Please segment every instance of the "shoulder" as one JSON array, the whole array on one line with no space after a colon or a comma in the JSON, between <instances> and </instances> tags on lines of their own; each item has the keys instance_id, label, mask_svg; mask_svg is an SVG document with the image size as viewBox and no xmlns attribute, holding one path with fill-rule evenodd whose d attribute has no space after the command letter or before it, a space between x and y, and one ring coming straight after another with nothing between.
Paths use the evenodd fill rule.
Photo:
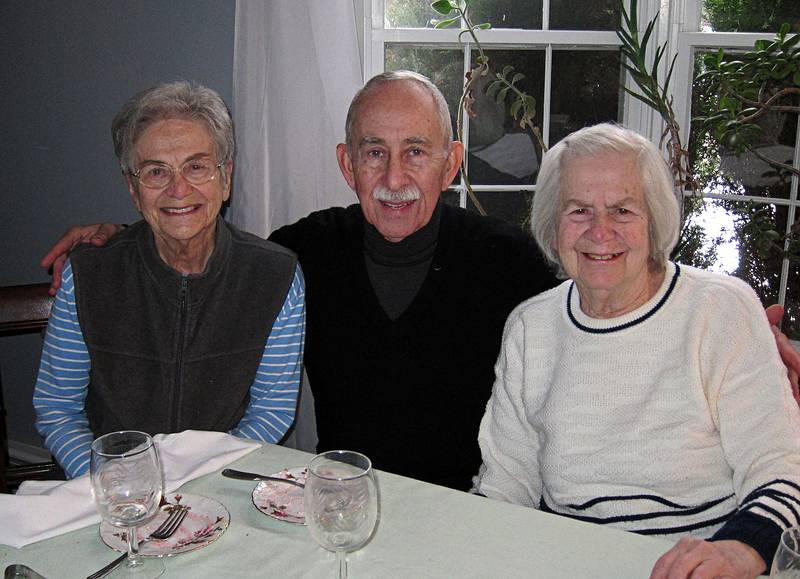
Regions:
<instances>
[{"instance_id":1,"label":"shoulder","mask_svg":"<svg viewBox=\"0 0 800 579\"><path fill-rule=\"evenodd\" d=\"M710 305L714 304L721 306L729 307L738 305L742 307L762 309L760 301L754 290L745 282L738 278L685 265L679 265L680 271L678 285L684 289L685 295L695 301ZM722 310L723 315L726 310Z\"/></svg>"},{"instance_id":2,"label":"shoulder","mask_svg":"<svg viewBox=\"0 0 800 579\"><path fill-rule=\"evenodd\" d=\"M449 250L450 259L461 260L468 264L472 274L477 276L486 275L496 278L500 282L522 286L521 297L527 297L555 286L557 282L552 268L548 265L531 235L518 226L492 217L478 215L459 208L445 206L443 212L440 239Z\"/></svg>"},{"instance_id":3,"label":"shoulder","mask_svg":"<svg viewBox=\"0 0 800 579\"><path fill-rule=\"evenodd\" d=\"M140 236L147 234L149 227L144 220L140 220L135 223L123 229L109 239L107 243L101 246L96 246L90 243L82 243L70 251L70 257L74 264L79 266L83 263L88 262L95 259L99 260L106 259L110 260L118 259L120 255L126 252L136 252L137 240Z\"/></svg>"},{"instance_id":4,"label":"shoulder","mask_svg":"<svg viewBox=\"0 0 800 579\"><path fill-rule=\"evenodd\" d=\"M536 325L542 320L556 315L560 315L564 310L568 292L573 280L566 280L554 288L547 290L527 299L516 306L509 316L508 321L512 323L525 325L530 324Z\"/></svg>"},{"instance_id":5,"label":"shoulder","mask_svg":"<svg viewBox=\"0 0 800 579\"><path fill-rule=\"evenodd\" d=\"M291 261L296 261L296 254L291 250L277 243L267 240L248 232L243 231L227 222L223 222L230 232L232 243L236 251L244 251L255 254L266 254L271 255L279 259L285 259Z\"/></svg>"},{"instance_id":6,"label":"shoulder","mask_svg":"<svg viewBox=\"0 0 800 579\"><path fill-rule=\"evenodd\" d=\"M315 244L351 233L355 229L363 227L363 215L357 203L346 208L336 207L314 212L292 224L284 226L276 230L269 236L269 240L273 241L300 253L300 247L311 244Z\"/></svg>"},{"instance_id":7,"label":"shoulder","mask_svg":"<svg viewBox=\"0 0 800 579\"><path fill-rule=\"evenodd\" d=\"M453 234L477 245L484 246L487 242L519 245L520 247L533 248L534 244L533 238L520 227L489 216L483 216L458 207L443 205L443 224L452 230Z\"/></svg>"}]
</instances>

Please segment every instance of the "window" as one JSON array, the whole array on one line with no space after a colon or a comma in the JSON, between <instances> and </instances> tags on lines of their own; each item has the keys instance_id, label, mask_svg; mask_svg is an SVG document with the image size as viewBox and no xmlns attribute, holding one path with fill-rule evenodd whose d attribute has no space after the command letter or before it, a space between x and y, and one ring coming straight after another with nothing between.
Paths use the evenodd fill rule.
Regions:
<instances>
[{"instance_id":1,"label":"window","mask_svg":"<svg viewBox=\"0 0 800 579\"><path fill-rule=\"evenodd\" d=\"M652 44L668 44L665 64L678 54L671 87L684 146L689 146L695 173L704 178L703 199L686 199L691 215L681 255L684 262L742 277L754 287L764 303L785 303L789 315L786 330L792 339L800 339L800 268L775 250L767 258L760 255L755 229L773 228L781 235L789 235L795 222L799 180L789 172L773 170L755 155L734 155L689 122L698 113L703 93L692 89L694 81L703 70L703 56L719 50L749 50L758 39L771 39L784 20L800 32L800 14L796 9L796 0L639 0L640 26L659 14ZM549 147L574 129L606 120L619 121L658 142L662 122L654 112L622 91L621 84L628 81L620 63L619 43L615 31L619 17L617 0L472 0L470 10L473 22L491 22L492 29L479 31L479 38L494 71L509 65L526 77L516 85L536 99L535 124L541 128L543 142ZM363 0L369 28L365 62L367 78L383 70L406 68L428 75L444 93L455 121L465 73L471 69L476 57L475 46L457 29L434 30L430 19L441 18L426 0ZM534 190L541 152L538 142L513 122L508 109L481 92L476 98L476 118L463 117L463 138L467 151L467 172L473 189L486 213L523 225ZM764 127L764 147L791 167L800 167L798 115L787 113ZM465 190L463 178L458 177L444 196L445 201L476 211Z\"/></svg>"}]
</instances>

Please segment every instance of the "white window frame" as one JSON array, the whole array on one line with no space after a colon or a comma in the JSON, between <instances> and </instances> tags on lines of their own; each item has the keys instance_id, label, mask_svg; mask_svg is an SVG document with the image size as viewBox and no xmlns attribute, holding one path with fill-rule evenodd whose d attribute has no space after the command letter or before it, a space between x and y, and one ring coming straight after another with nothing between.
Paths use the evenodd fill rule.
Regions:
<instances>
[{"instance_id":1,"label":"white window frame","mask_svg":"<svg viewBox=\"0 0 800 579\"><path fill-rule=\"evenodd\" d=\"M702 0L639 0L639 30L643 29L656 13L660 16L650 42L649 58L653 57L654 47L666 43L667 49L661 63L660 79L664 79L669 65L677 54L671 86L673 105L681 131L682 142L687 146L689 138L694 55L697 50L723 48L752 48L757 39L774 39L774 34L707 32L699 31ZM545 47L545 73L542 132L546 138L549 132L550 102L550 77L553 48L586 46L598 49L621 46L614 31L579 31L547 30L548 0L544 0L543 30L495 29L478 31L483 48ZM426 44L441 44L448 47L459 47L459 30L407 29L384 29L383 0L362 0L363 17L364 79L384 71L385 43ZM658 144L664 126L660 116L649 107L624 93L622 123ZM788 206L787 233L794 222L798 204L798 178L793 176L790 195L787 199L706 193L705 197ZM475 192L536 191L533 185L473 185ZM784 304L789 272L789 261L784 258L779 289L779 303ZM451 189L459 192L460 206L467 207L466 190L463 181L454 184ZM467 35L461 38L465 57L465 72L469 71L469 59L471 44ZM795 167L800 163L800 130L797 131L798 141L795 146ZM464 142L468 142L469 123L465 116ZM626 83L633 87L629 74Z\"/></svg>"}]
</instances>

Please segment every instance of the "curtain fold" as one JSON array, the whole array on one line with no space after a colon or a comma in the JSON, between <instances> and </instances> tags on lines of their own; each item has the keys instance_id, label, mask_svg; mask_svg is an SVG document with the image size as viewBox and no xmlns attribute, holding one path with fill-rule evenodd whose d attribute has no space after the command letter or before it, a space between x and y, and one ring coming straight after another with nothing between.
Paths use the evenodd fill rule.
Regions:
<instances>
[{"instance_id":1,"label":"curtain fold","mask_svg":"<svg viewBox=\"0 0 800 579\"><path fill-rule=\"evenodd\" d=\"M242 229L265 237L273 230L319 209L351 203L356 199L340 175L336 161L335 145L344 140L344 125L349 102L363 82L359 55L354 0L271 0L237 0L236 7L233 94L233 112L237 141L233 196L227 216L231 222Z\"/></svg>"}]
</instances>

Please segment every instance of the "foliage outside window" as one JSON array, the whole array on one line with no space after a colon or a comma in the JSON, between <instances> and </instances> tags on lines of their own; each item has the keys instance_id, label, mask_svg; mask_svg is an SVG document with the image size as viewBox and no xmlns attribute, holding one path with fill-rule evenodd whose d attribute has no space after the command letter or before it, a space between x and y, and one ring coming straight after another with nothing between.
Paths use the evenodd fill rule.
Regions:
<instances>
[{"instance_id":1,"label":"foliage outside window","mask_svg":"<svg viewBox=\"0 0 800 579\"><path fill-rule=\"evenodd\" d=\"M796 8L797 0L639 0L639 30L658 15L651 46L666 44L661 73L678 54L670 92L675 102L675 115L690 156L691 169L701 184L701 197L686 197L685 210L690 217L681 243L680 261L742 277L751 284L765 304L784 302L790 317L785 329L793 339L800 339L800 265L787 258L792 247L799 181L794 173L769 166L758 155L776 155L790 168L800 167L797 114L785 112L759 123L755 151L744 151L734 140L691 118L706 115L719 92L709 90L706 72L721 47L726 56L751 51L756 40L771 41L783 22L789 23L789 33L800 31L800 12ZM510 66L525 76L519 87L537 100L535 121L548 147L579 127L607 120L618 121L659 141L663 124L649 108L624 93L621 85L634 86L623 70L616 30L620 15L618 0L471 0L472 22L490 22L493 29L477 31L494 71ZM477 52L457 30L434 30L430 20L442 17L430 8L430 0L364 0L372 24L367 76L389 69L409 68L430 76L443 91L455 116L466 72L474 66ZM522 224L533 194L541 151L536 142L515 124L507 109L479 91L476 119L464 119L468 175L479 200L489 214ZM444 198L448 201L474 210L458 177ZM800 97L793 95L787 102L797 105Z\"/></svg>"}]
</instances>

